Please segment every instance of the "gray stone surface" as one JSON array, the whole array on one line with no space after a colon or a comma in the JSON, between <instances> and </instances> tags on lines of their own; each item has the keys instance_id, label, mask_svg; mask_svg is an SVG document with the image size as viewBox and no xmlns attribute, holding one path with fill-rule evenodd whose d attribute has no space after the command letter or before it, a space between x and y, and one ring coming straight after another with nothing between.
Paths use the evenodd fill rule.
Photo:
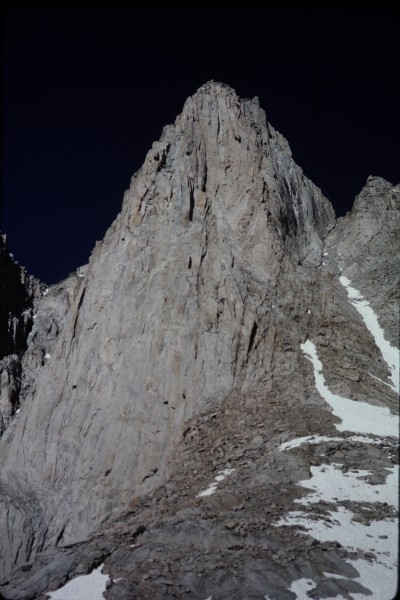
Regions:
<instances>
[{"instance_id":1,"label":"gray stone surface","mask_svg":"<svg viewBox=\"0 0 400 600\"><path fill-rule=\"evenodd\" d=\"M283 441L313 434L335 436L337 419L315 388L312 368L299 346L309 337L316 344L329 388L348 397L396 410L398 399L388 387L369 376L370 372L387 381L387 365L339 281L340 272L348 276L372 303L391 339L395 342L396 274L391 265L398 259L394 242L398 233L399 195L390 184L377 178L370 179L350 214L336 222L330 203L294 163L286 140L268 124L257 100L240 100L230 87L211 81L189 98L175 124L166 127L125 194L122 210L102 241L97 243L87 266L41 296L22 362L19 411L1 438L0 509L7 519L0 519L0 591L7 598L45 598L45 592L105 561L105 570L112 578L105 596L110 599L147 598L244 598L294 598L288 588L293 580L309 576L316 584L315 598L362 589L348 560L349 551L331 542L321 543L293 529L273 526L302 494L297 481L310 477L310 467L324 463L371 469L374 483L380 483L385 469L398 462L391 442L377 446L349 440L307 444L286 453L278 450ZM232 469L212 496L197 497L223 469ZM343 575L344 579L323 578L323 569ZM393 516L388 507L378 506L375 515ZM356 506L357 519L368 518L363 506ZM388 220L380 214L387 205Z\"/></svg>"}]
</instances>

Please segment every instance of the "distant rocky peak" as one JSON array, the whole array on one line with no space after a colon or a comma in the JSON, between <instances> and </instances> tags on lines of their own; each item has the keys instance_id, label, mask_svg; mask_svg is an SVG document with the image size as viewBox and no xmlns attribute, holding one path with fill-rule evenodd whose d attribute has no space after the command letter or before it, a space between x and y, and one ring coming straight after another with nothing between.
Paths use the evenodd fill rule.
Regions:
<instances>
[{"instance_id":1,"label":"distant rocky peak","mask_svg":"<svg viewBox=\"0 0 400 600\"><path fill-rule=\"evenodd\" d=\"M356 197L352 208L352 212L363 211L378 211L398 207L400 206L400 183L395 185L380 177L373 176L369 176L364 186L360 192Z\"/></svg>"}]
</instances>

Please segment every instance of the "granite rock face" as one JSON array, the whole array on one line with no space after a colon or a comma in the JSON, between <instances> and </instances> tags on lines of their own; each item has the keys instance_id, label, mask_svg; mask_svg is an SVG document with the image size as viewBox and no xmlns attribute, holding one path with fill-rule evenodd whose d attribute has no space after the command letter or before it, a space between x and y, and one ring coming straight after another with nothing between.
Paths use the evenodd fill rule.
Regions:
<instances>
[{"instance_id":1,"label":"granite rock face","mask_svg":"<svg viewBox=\"0 0 400 600\"><path fill-rule=\"evenodd\" d=\"M311 465L318 465L320 445L283 454L277 447L292 437L314 434L332 436L331 460L357 453L359 465L371 465L378 471L392 466L393 458L389 447L374 457L374 447L333 441L336 418L315 388L313 371L300 346L310 338L317 346L328 388L353 400L396 410L396 396L388 384L389 368L338 278L342 273L370 300L393 344L396 340L395 260L399 209L399 189L377 178L369 179L351 214L337 221L330 203L293 161L287 141L269 125L257 99L241 101L230 87L211 81L189 98L175 124L166 127L125 194L122 209L101 243L97 243L87 266L41 295L19 372L7 351L8 370L19 382L18 412L1 438L0 509L8 518L0 521L2 592L8 598L33 598L106 560L110 574L121 582L108 588L107 598L235 598L243 590L252 598L271 592L290 599L289 584L298 576L315 577L318 562L350 579L356 575L344 556L330 554L330 566L325 549L309 545L310 561L304 560L297 534L271 527L275 519L290 508L300 479L309 477ZM220 472L224 497L196 495ZM323 582L319 575L320 592L347 589L344 583Z\"/></svg>"}]
</instances>

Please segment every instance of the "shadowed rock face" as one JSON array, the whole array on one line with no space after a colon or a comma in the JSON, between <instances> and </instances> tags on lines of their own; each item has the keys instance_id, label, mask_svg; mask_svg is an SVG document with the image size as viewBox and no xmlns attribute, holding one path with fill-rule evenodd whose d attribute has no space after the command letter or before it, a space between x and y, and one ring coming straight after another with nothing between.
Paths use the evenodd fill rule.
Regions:
<instances>
[{"instance_id":1,"label":"shadowed rock face","mask_svg":"<svg viewBox=\"0 0 400 600\"><path fill-rule=\"evenodd\" d=\"M333 429L332 414L315 391L312 371L299 346L310 336L320 347L327 381L334 391L364 402L370 386L376 386L375 403L394 407L394 395L385 386L367 379L369 370L387 380L387 368L368 331L363 329L337 277L342 272L358 283L358 263L365 295L373 288L374 272L382 263L390 274L384 248L389 238L394 257L395 226L373 219L383 202L391 216L398 214L398 198L389 183L374 179L360 195L352 213L336 224L332 206L292 160L287 141L269 125L257 100L240 100L230 87L211 81L189 98L174 125L166 127L125 194L122 209L101 243L97 243L87 267L48 291L37 305L37 322L29 340L25 371L30 373L29 383L20 393L21 410L1 438L0 503L8 518L0 521L2 573L7 573L40 555L50 556L101 531L114 530L121 515L136 513L150 527L156 502L159 517L169 518L179 510L187 510L185 497L194 498L197 476L205 479L228 462L238 469L253 461L253 484L268 486L274 481L272 462L265 461L266 446L271 454L285 431L300 433ZM375 303L377 312L392 300L383 317L395 339L393 282L380 281L380 300ZM287 462L281 471L292 486L309 472L309 462L301 458ZM97 560L121 543L120 532L92 549ZM51 583L43 577L41 585L31 582L9 597L32 597ZM191 539L172 527L167 535L178 536L189 557ZM375 239L368 261L360 228ZM207 549L212 527L202 521L199 526ZM209 438L217 450L211 461L204 458ZM64 560L62 572L61 581L78 561ZM260 491L249 513L256 514L264 500ZM213 426L217 415L220 423L220 440ZM345 339L349 348L344 362L342 352ZM236 529L219 523L217 531ZM156 530L147 534L158 544ZM284 506L292 495L286 489ZM203 518L201 510L189 517ZM236 546L230 536L225 545Z\"/></svg>"},{"instance_id":2,"label":"shadowed rock face","mask_svg":"<svg viewBox=\"0 0 400 600\"><path fill-rule=\"evenodd\" d=\"M0 234L0 379L1 383L0 400L0 436L8 425L10 420L19 408L19 398L21 386L21 360L27 348L29 334L33 325L34 307L41 295L41 283L33 277L28 275L25 269L18 264L9 253L7 246L6 236Z\"/></svg>"}]
</instances>

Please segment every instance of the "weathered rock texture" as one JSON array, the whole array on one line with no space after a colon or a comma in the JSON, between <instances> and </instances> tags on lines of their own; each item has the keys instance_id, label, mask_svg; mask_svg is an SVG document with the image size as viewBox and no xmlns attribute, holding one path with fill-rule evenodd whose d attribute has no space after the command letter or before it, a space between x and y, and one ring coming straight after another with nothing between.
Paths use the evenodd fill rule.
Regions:
<instances>
[{"instance_id":1,"label":"weathered rock texture","mask_svg":"<svg viewBox=\"0 0 400 600\"><path fill-rule=\"evenodd\" d=\"M8 598L33 598L111 555L109 569L123 569L125 582L108 590L108 598L159 598L236 597L235 589L261 594L270 575L278 594L301 570L303 548L291 533L275 530L264 533L273 515L284 511L295 495L295 482L309 474L310 456L278 454L276 446L291 436L334 431L334 418L315 389L312 371L299 346L310 336L319 347L329 387L356 400L366 400L372 386L375 404L396 407L396 397L388 387L369 377L369 371L386 382L388 368L338 280L340 266L365 294L380 287L374 306L395 341L395 301L392 263L396 255L395 238L399 212L398 189L379 179L369 180L350 215L336 223L331 204L294 163L286 140L268 124L257 100L240 100L230 87L211 81L189 98L174 125L166 127L159 142L154 144L125 194L122 210L102 241L97 243L86 269L51 289L40 299L27 350L21 408L1 439L0 507L7 518L0 521L2 589ZM241 484L226 482L228 503L194 498L218 470L228 465L242 472ZM293 570L278 569L280 544L300 566ZM146 531L148 550L134 557L128 546ZM212 589L198 582L200 573L218 570ZM157 562L162 557L177 555L151 575L147 558ZM327 554L312 547L316 565ZM335 564L344 572L349 569L339 555Z\"/></svg>"},{"instance_id":2,"label":"weathered rock texture","mask_svg":"<svg viewBox=\"0 0 400 600\"><path fill-rule=\"evenodd\" d=\"M336 252L337 262L346 272L349 279L357 281L361 292L369 296L371 304L378 313L388 339L399 348L399 285L400 253L400 220L399 205L400 185L394 186L381 178L371 176L355 201L352 212L340 219L328 242Z\"/></svg>"},{"instance_id":3,"label":"weathered rock texture","mask_svg":"<svg viewBox=\"0 0 400 600\"><path fill-rule=\"evenodd\" d=\"M0 380L1 384L0 399L0 436L8 425L11 418L19 408L19 400L21 384L21 362L28 345L28 337L33 324L33 315L34 307L41 294L41 283L33 277L28 275L25 269L18 264L9 253L7 245L6 236L0 234Z\"/></svg>"}]
</instances>

